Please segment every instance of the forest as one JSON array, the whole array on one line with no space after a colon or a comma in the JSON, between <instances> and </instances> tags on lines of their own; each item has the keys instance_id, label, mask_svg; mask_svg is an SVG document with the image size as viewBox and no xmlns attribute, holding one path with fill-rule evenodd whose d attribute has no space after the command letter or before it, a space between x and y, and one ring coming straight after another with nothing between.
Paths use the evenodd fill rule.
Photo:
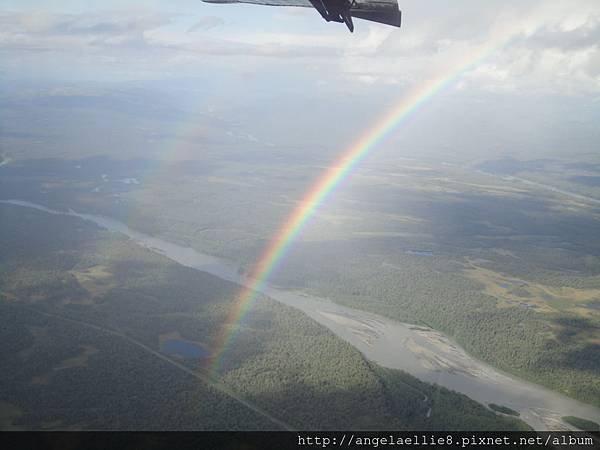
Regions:
<instances>
[{"instance_id":1,"label":"forest","mask_svg":"<svg viewBox=\"0 0 600 450\"><path fill-rule=\"evenodd\" d=\"M600 213L596 205L476 170L428 160L409 163L392 159L366 162L326 204L320 206L270 279L276 285L305 292L404 322L426 325L445 333L473 356L503 370L596 406L600 406L600 308L600 249L598 241ZM23 198L62 210L72 209L117 218L132 228L230 260L249 272L294 206L317 177L313 168L324 164L325 155L295 155L293 160L276 158L277 149L214 152L207 149L206 159L185 161L123 160L107 156L76 159L33 159L2 166L2 198ZM164 312L166 306L154 297L158 292L183 294L172 302L186 302L195 292L164 277L158 286L151 279L159 276L143 264L120 264L113 278L130 274L149 281L150 286L138 281L133 289L121 280L110 288L111 296L93 307L117 323L126 319L112 312L114 303L130 313L140 309L140 303ZM32 272L27 264L19 269L19 280L43 280L62 297L68 289L80 290L79 282L56 280L52 271ZM105 265L94 260L102 249L88 247L82 268ZM553 170L576 176L582 168L556 161ZM71 254L62 252L52 267L69 269ZM204 306L214 314L226 314L215 304ZM35 293L29 281L18 281L27 292ZM81 314L89 314L85 305L70 305ZM140 180L140 185L121 182L130 176ZM156 323L164 323L162 318L143 317ZM10 251L24 251L7 241ZM199 318L209 330L214 322ZM49 245L40 238L40 249ZM190 319L179 317L181 325Z\"/></svg>"},{"instance_id":2,"label":"forest","mask_svg":"<svg viewBox=\"0 0 600 450\"><path fill-rule=\"evenodd\" d=\"M2 429L124 429L167 430L268 429L464 429L507 430L528 429L524 422L498 414L466 397L434 385L423 383L404 373L375 366L364 359L360 353L303 314L262 296L240 329L234 345L226 353L217 379L207 376L203 361L178 358L161 352L160 335L175 331L186 339L209 347L235 296L238 287L207 274L184 268L121 237L74 218L52 215L15 206L0 205L0 281L1 299L0 356Z\"/></svg>"},{"instance_id":3,"label":"forest","mask_svg":"<svg viewBox=\"0 0 600 450\"><path fill-rule=\"evenodd\" d=\"M585 431L591 431L596 432L600 431L600 424L588 420L573 416L567 416L562 418L565 422L569 423L579 429Z\"/></svg>"},{"instance_id":4,"label":"forest","mask_svg":"<svg viewBox=\"0 0 600 450\"><path fill-rule=\"evenodd\" d=\"M450 265L443 255L430 258L396 254L387 265L365 263L365 257L356 249L345 251L340 247L321 243L303 253L300 248L278 275L278 281L282 284L306 290L356 308L369 310L402 321L426 325L442 331L453 338L470 353L504 370L545 385L586 402L600 405L600 347L594 340L600 331L600 322L596 315L582 316L565 310L544 314L517 304L507 307L498 307L498 299L482 292L482 286L472 279L447 269ZM322 265L329 268L326 273L319 269ZM345 261L344 265L334 264L340 259ZM320 265L308 263L316 258Z\"/></svg>"}]
</instances>

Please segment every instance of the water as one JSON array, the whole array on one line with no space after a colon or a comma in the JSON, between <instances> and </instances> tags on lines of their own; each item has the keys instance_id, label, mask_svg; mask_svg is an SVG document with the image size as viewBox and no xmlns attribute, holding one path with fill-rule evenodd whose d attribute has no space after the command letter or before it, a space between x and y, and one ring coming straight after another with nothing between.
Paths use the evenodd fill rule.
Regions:
<instances>
[{"instance_id":1,"label":"water","mask_svg":"<svg viewBox=\"0 0 600 450\"><path fill-rule=\"evenodd\" d=\"M403 370L424 381L431 382L462 393L483 404L496 403L520 412L521 418L536 430L555 430L572 428L561 421L560 417L570 415L580 417L600 423L600 409L575 400L545 388L504 373L470 356L461 348L444 335L434 330L402 323L377 315L339 305L325 299L268 285L261 290L267 295L280 302L300 310L351 344L371 360L385 367ZM103 228L124 234L138 244L181 264L242 285L246 285L250 282L240 273L237 265L223 260L131 229L121 222L105 217L79 213L55 211L33 203L15 200L1 202L31 208L49 213L76 217L94 223Z\"/></svg>"},{"instance_id":2,"label":"water","mask_svg":"<svg viewBox=\"0 0 600 450\"><path fill-rule=\"evenodd\" d=\"M171 339L163 342L161 349L163 352L174 355L177 355L187 359L197 359L204 358L209 356L209 352L203 348L191 342L175 339Z\"/></svg>"}]
</instances>

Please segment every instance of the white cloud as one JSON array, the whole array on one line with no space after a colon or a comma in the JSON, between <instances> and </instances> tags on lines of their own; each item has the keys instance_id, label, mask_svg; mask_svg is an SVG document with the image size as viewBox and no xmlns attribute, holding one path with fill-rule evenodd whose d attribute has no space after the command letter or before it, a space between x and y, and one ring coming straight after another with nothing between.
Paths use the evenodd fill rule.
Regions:
<instances>
[{"instance_id":1,"label":"white cloud","mask_svg":"<svg viewBox=\"0 0 600 450\"><path fill-rule=\"evenodd\" d=\"M472 14L466 15L464 6L470 2L452 3L455 11L447 11L447 15L433 15L431 22L427 18L427 11L421 10L421 15L416 19L423 27L406 26L401 31L389 34L371 53L361 52L359 47L354 51L346 51L341 70L349 74L355 73L358 81L380 78L394 79L399 83L408 83L437 75L441 72L451 73L471 58L475 60L481 49L493 48L486 58L460 82L461 88L474 87L495 91L553 92L574 93L598 92L600 85L599 72L600 30L600 6L595 2L583 1L577 2L543 1L524 5L507 2L481 2L473 7ZM433 2L430 13L435 10L439 2ZM507 40L506 46L497 44Z\"/></svg>"},{"instance_id":2,"label":"white cloud","mask_svg":"<svg viewBox=\"0 0 600 450\"><path fill-rule=\"evenodd\" d=\"M221 26L225 24L225 20L223 18L215 16L204 16L194 23L186 32L191 32L202 31L212 29Z\"/></svg>"},{"instance_id":3,"label":"white cloud","mask_svg":"<svg viewBox=\"0 0 600 450\"><path fill-rule=\"evenodd\" d=\"M528 2L513 0L492 1L465 0L453 2L405 0L401 5L403 12L403 27L399 29L357 20L357 30L353 35L337 24L323 24L318 16L299 9L262 8L254 18L244 15L253 8L242 10L222 5L224 17L175 14L164 11L126 11L74 13L68 14L53 11L8 12L0 13L0 45L7 70L36 70L36 66L51 60L75 70L86 67L110 74L111 70L127 70L138 75L142 69L157 74L205 68L212 58L239 58L235 69L244 70L242 66L267 66L281 60L299 59L298 68L318 66L319 78L331 83L337 79L352 80L359 84L410 84L443 73L450 73L485 48L498 47L460 81L460 87L529 92L598 93L600 86L600 7L597 0L539 0ZM256 17L277 19L258 26ZM26 54L47 53L47 60ZM497 43L511 36L509 44L500 47Z\"/></svg>"}]
</instances>

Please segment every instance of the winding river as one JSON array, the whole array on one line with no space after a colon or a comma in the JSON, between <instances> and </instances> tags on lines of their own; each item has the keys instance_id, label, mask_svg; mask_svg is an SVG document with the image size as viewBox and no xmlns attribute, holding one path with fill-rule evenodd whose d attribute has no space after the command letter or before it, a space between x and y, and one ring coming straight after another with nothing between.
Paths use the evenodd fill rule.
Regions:
<instances>
[{"instance_id":1,"label":"winding river","mask_svg":"<svg viewBox=\"0 0 600 450\"><path fill-rule=\"evenodd\" d=\"M585 418L600 423L600 409L575 400L535 384L516 378L473 358L443 334L431 329L398 322L381 316L339 305L328 300L272 286L265 286L263 293L280 302L300 310L355 347L369 359L383 366L403 370L424 381L431 382L462 393L483 404L496 403L520 412L521 418L536 430L550 430L573 429L560 418L569 415ZM248 280L238 272L238 266L218 258L134 230L120 222L106 217L74 212L60 212L31 202L16 200L0 200L1 203L36 209L47 213L76 217L95 224L102 228L124 234L138 244L181 264L242 285L248 284Z\"/></svg>"}]
</instances>

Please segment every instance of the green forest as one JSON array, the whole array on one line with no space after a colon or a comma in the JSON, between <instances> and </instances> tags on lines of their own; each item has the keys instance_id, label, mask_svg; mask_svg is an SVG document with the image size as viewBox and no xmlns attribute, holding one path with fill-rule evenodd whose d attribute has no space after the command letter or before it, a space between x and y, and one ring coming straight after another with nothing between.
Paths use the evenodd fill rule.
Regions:
<instances>
[{"instance_id":1,"label":"green forest","mask_svg":"<svg viewBox=\"0 0 600 450\"><path fill-rule=\"evenodd\" d=\"M402 321L430 326L450 336L471 354L499 368L544 385L585 402L600 405L600 346L596 341L600 331L600 320L597 315L581 315L567 311L541 312L517 304L502 308L497 298L484 292L480 283L465 276L461 266L453 265L447 256L422 257L404 254L388 255L388 264L369 262L359 248L321 243L317 245L303 244L278 275L279 283L330 298L342 304L370 311ZM342 258L346 264L334 264ZM323 266L328 268L326 274L319 268ZM309 264L316 259L320 264Z\"/></svg>"},{"instance_id":2,"label":"green forest","mask_svg":"<svg viewBox=\"0 0 600 450\"><path fill-rule=\"evenodd\" d=\"M446 334L477 358L503 370L596 406L600 405L600 315L600 252L597 208L530 185L516 188L513 182L463 168L444 166L432 161L420 162L426 168L418 170L394 161L384 161L362 168L311 220L272 277L274 284L328 298L346 305L410 323L427 325ZM159 172L147 172L158 162L143 160L121 160L108 157L73 160L31 160L4 169L3 196L30 199L58 209L70 209L118 218L133 228L229 260L249 271L278 228L316 176L309 160L278 161L264 148L260 153L242 154L238 152L208 155L209 163L196 161L163 163ZM112 181L96 182L104 171L116 177L136 176L145 181L136 186ZM566 173L576 173L567 163L554 162ZM90 187L100 190L90 195ZM87 170L73 169L80 164Z\"/></svg>"},{"instance_id":3,"label":"green forest","mask_svg":"<svg viewBox=\"0 0 600 450\"><path fill-rule=\"evenodd\" d=\"M83 221L13 206L0 205L0 241L0 375L4 381L0 388L1 429L83 429L206 430L229 429L462 429L505 430L528 429L521 420L502 416L460 394L420 381L400 371L380 368L365 360L360 353L303 314L267 298L260 297L225 356L218 378L209 376L202 361L182 358L161 352L160 337L171 332L208 348L230 308L239 286L181 266L136 245L120 235L102 231Z\"/></svg>"}]
</instances>

